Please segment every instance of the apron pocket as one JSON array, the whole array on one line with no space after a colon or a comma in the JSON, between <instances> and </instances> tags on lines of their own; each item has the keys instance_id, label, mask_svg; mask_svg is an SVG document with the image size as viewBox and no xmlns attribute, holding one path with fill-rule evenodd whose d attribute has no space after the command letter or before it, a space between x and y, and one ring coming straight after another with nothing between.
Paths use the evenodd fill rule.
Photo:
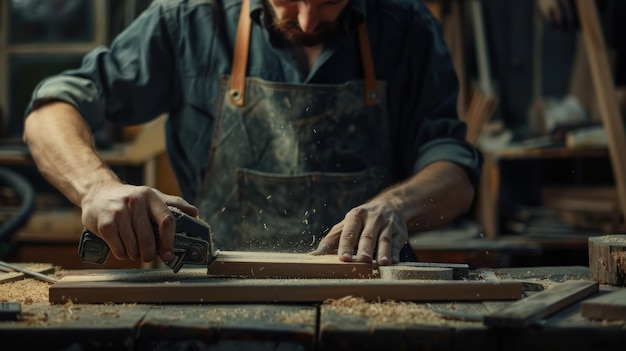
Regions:
<instances>
[{"instance_id":1,"label":"apron pocket","mask_svg":"<svg viewBox=\"0 0 626 351\"><path fill-rule=\"evenodd\" d=\"M240 239L236 246L245 249L259 251L274 251L307 252L313 250L319 241L332 226L343 219L347 211L365 202L379 190L374 184L379 184L375 176L376 172L370 169L348 173L304 173L297 175L280 174L263 172L247 169L238 169L237 174L240 216L238 216L237 231Z\"/></svg>"}]
</instances>

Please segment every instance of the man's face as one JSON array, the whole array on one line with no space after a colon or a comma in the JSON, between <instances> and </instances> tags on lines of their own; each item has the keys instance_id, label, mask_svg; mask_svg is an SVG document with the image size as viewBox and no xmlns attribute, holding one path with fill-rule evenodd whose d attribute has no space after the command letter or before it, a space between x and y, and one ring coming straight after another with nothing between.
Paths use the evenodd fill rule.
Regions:
<instances>
[{"instance_id":1,"label":"man's face","mask_svg":"<svg viewBox=\"0 0 626 351\"><path fill-rule=\"evenodd\" d=\"M337 31L339 26L337 21L340 14L347 4L349 0L266 0L272 15L272 25L278 32L282 33L287 41L294 45L298 45L313 46L321 43Z\"/></svg>"}]
</instances>

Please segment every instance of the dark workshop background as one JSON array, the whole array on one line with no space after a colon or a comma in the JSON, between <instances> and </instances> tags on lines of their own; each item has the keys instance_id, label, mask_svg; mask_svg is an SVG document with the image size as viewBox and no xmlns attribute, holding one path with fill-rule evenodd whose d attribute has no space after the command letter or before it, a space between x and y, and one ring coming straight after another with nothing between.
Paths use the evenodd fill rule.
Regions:
<instances>
[{"instance_id":1,"label":"dark workshop background","mask_svg":"<svg viewBox=\"0 0 626 351\"><path fill-rule=\"evenodd\" d=\"M411 243L421 261L469 263L472 267L502 267L544 265L587 265L587 237L595 235L624 232L624 217L615 186L614 169L595 96L586 50L575 10L567 25L558 26L545 20L540 14L535 1L469 0L431 0L426 2L442 23L462 84L459 112L477 134L475 142L489 161L488 178L479 186L477 203L471 213L444 230L413 237ZM103 1L81 0L12 0L0 2L0 224L0 259L21 262L50 262L69 268L95 268L78 263L77 246L82 227L79 210L66 200L42 178L28 157L28 152L21 140L23 113L35 85L43 77L78 65L83 54L99 45L105 45L149 4L151 0L119 0ZM150 183L165 192L178 193L178 188L162 148L155 147L151 153L108 158L112 167L127 183ZM596 1L615 91L623 117L622 88L626 83L624 50L626 45L617 33L623 32L626 2L617 0ZM162 124L119 129L108 126L96 132L98 148L113 155L123 145L141 149L145 140L155 141ZM21 194L24 187L33 189L33 208L25 213L23 208L28 199ZM104 267L132 267L134 263L109 261ZM24 217L16 228L7 228L18 216ZM507 156L510 149L518 152L515 157Z\"/></svg>"}]
</instances>

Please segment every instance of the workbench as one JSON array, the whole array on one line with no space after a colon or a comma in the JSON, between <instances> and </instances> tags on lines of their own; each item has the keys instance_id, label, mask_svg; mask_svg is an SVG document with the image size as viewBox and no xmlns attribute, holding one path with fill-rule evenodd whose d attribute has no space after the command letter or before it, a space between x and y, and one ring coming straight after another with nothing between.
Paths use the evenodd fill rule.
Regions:
<instances>
[{"instance_id":1,"label":"workbench","mask_svg":"<svg viewBox=\"0 0 626 351\"><path fill-rule=\"evenodd\" d=\"M49 304L47 294L50 283L26 278L18 281L0 284L0 301L7 301L8 293L29 286L28 291L17 299L22 306L21 320L0 322L0 339L3 345L18 345L23 349L203 350L207 349L284 350L478 350L620 350L626 345L626 323L622 321L593 321L582 316L580 301L540 321L523 328L497 328L485 326L480 316L515 302L511 301L432 302L384 301L365 302L351 296L321 303L153 304L76 304L69 301L64 304ZM520 280L545 287L566 281L591 279L589 268L584 266L474 269L470 273L501 281ZM624 288L601 284L599 295ZM538 292L524 288L524 295L530 296Z\"/></svg>"}]
</instances>

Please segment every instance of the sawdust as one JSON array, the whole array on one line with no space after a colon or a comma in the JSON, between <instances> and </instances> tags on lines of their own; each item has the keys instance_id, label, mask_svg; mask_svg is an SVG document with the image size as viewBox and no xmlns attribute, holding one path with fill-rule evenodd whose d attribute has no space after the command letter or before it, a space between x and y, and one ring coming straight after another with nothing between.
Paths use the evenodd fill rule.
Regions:
<instances>
[{"instance_id":1,"label":"sawdust","mask_svg":"<svg viewBox=\"0 0 626 351\"><path fill-rule=\"evenodd\" d=\"M608 242L624 244L626 245L626 235L604 235L606 236L602 236L601 239Z\"/></svg>"},{"instance_id":2,"label":"sawdust","mask_svg":"<svg viewBox=\"0 0 626 351\"><path fill-rule=\"evenodd\" d=\"M343 316L358 316L367 318L367 325L371 327L378 325L390 324L397 325L470 325L483 324L480 322L453 320L446 316L430 309L412 302L396 301L384 301L370 302L358 297L348 296L340 299L330 299L325 301L322 306L323 310L331 312Z\"/></svg>"},{"instance_id":3,"label":"sawdust","mask_svg":"<svg viewBox=\"0 0 626 351\"><path fill-rule=\"evenodd\" d=\"M32 305L34 306L49 305L48 298L48 291L50 283L45 282L33 279L25 279L17 281L0 284L0 302L19 302L27 306Z\"/></svg>"},{"instance_id":4,"label":"sawdust","mask_svg":"<svg viewBox=\"0 0 626 351\"><path fill-rule=\"evenodd\" d=\"M301 310L300 311L294 312L282 311L278 317L278 322L288 324L316 324L316 313L311 311Z\"/></svg>"}]
</instances>

